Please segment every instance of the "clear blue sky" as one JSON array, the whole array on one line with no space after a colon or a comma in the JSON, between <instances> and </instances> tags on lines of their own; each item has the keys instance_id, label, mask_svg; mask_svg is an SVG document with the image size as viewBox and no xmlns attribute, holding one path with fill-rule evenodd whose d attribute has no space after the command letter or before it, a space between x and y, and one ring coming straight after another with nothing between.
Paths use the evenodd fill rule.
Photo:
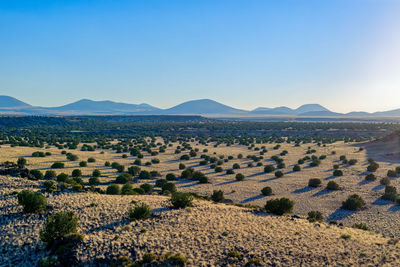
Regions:
<instances>
[{"instance_id":1,"label":"clear blue sky","mask_svg":"<svg viewBox=\"0 0 400 267\"><path fill-rule=\"evenodd\" d=\"M84 1L68 0L63 1L51 0L46 1L0 0L0 94L11 95L34 105L56 106L84 98L140 103L144 102L161 107L168 107L190 99L209 98L239 108L251 109L259 106L270 107L284 105L295 107L305 103L319 103L333 110L342 112L356 110L376 111L400 107L400 0L291 0L192 0L188 1L162 0L121 1L103 0Z\"/></svg>"}]
</instances>

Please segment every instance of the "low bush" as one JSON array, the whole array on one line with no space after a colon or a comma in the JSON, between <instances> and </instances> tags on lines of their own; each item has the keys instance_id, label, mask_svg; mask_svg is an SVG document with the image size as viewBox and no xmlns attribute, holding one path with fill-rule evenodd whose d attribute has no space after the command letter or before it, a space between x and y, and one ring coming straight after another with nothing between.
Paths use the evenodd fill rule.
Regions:
<instances>
[{"instance_id":1,"label":"low bush","mask_svg":"<svg viewBox=\"0 0 400 267\"><path fill-rule=\"evenodd\" d=\"M175 184L170 182L167 182L163 184L161 188L162 188L162 192L165 193L173 193L177 191Z\"/></svg>"},{"instance_id":2,"label":"low bush","mask_svg":"<svg viewBox=\"0 0 400 267\"><path fill-rule=\"evenodd\" d=\"M369 227L364 223L354 223L352 227L354 228L363 230L368 231L369 229Z\"/></svg>"},{"instance_id":3,"label":"low bush","mask_svg":"<svg viewBox=\"0 0 400 267\"><path fill-rule=\"evenodd\" d=\"M140 184L140 188L144 190L145 193L149 193L152 192L153 188L153 186L151 184L145 183L141 185Z\"/></svg>"},{"instance_id":4,"label":"low bush","mask_svg":"<svg viewBox=\"0 0 400 267\"><path fill-rule=\"evenodd\" d=\"M242 181L246 178L245 177L243 174L239 173L235 176L235 179L238 181Z\"/></svg>"},{"instance_id":5,"label":"low bush","mask_svg":"<svg viewBox=\"0 0 400 267\"><path fill-rule=\"evenodd\" d=\"M396 201L397 197L398 198L397 194L397 190L396 187L388 185L385 187L385 191L384 194L381 198L385 200Z\"/></svg>"},{"instance_id":6,"label":"low bush","mask_svg":"<svg viewBox=\"0 0 400 267\"><path fill-rule=\"evenodd\" d=\"M327 185L326 189L331 190L339 190L339 185L334 181L329 181Z\"/></svg>"},{"instance_id":7,"label":"low bush","mask_svg":"<svg viewBox=\"0 0 400 267\"><path fill-rule=\"evenodd\" d=\"M380 180L380 184L383 185L387 185L385 186L390 185L390 179L386 177L385 177L381 179Z\"/></svg>"},{"instance_id":8,"label":"low bush","mask_svg":"<svg viewBox=\"0 0 400 267\"><path fill-rule=\"evenodd\" d=\"M264 208L266 212L278 215L283 215L283 214L292 212L294 204L295 203L291 200L287 198L282 198L278 199L272 199L267 201L265 206Z\"/></svg>"},{"instance_id":9,"label":"low bush","mask_svg":"<svg viewBox=\"0 0 400 267\"><path fill-rule=\"evenodd\" d=\"M309 178L308 186L311 187L319 187L321 184L321 180L318 178L311 178L310 180Z\"/></svg>"},{"instance_id":10,"label":"low bush","mask_svg":"<svg viewBox=\"0 0 400 267\"><path fill-rule=\"evenodd\" d=\"M39 170L37 170L33 169L35 170L30 170L31 177L35 180L43 179L44 177L43 173Z\"/></svg>"},{"instance_id":11,"label":"low bush","mask_svg":"<svg viewBox=\"0 0 400 267\"><path fill-rule=\"evenodd\" d=\"M365 202L359 195L355 194L350 196L346 199L347 200L342 202L342 208L348 210L360 210L365 204Z\"/></svg>"},{"instance_id":12,"label":"low bush","mask_svg":"<svg viewBox=\"0 0 400 267\"><path fill-rule=\"evenodd\" d=\"M60 162L56 162L52 164L51 167L51 168L56 169L64 168L64 163Z\"/></svg>"},{"instance_id":13,"label":"low bush","mask_svg":"<svg viewBox=\"0 0 400 267\"><path fill-rule=\"evenodd\" d=\"M342 170L336 169L333 171L333 176L338 176L336 177L340 176L343 176L343 174Z\"/></svg>"},{"instance_id":14,"label":"low bush","mask_svg":"<svg viewBox=\"0 0 400 267\"><path fill-rule=\"evenodd\" d=\"M275 169L276 168L272 165L266 165L264 168L264 172L266 173L270 173L274 171Z\"/></svg>"},{"instance_id":15,"label":"low bush","mask_svg":"<svg viewBox=\"0 0 400 267\"><path fill-rule=\"evenodd\" d=\"M146 204L144 203L140 203L142 204L135 205L135 207L134 208L130 208L128 212L129 220L132 221L140 220L150 218L151 216L151 211L150 207Z\"/></svg>"},{"instance_id":16,"label":"low bush","mask_svg":"<svg viewBox=\"0 0 400 267\"><path fill-rule=\"evenodd\" d=\"M82 175L82 173L80 169L74 169L72 172L71 176L74 177L81 177Z\"/></svg>"},{"instance_id":17,"label":"low bush","mask_svg":"<svg viewBox=\"0 0 400 267\"><path fill-rule=\"evenodd\" d=\"M369 173L371 174L367 174L365 177L365 180L370 181L375 181L377 179L375 175L373 173Z\"/></svg>"},{"instance_id":18,"label":"low bush","mask_svg":"<svg viewBox=\"0 0 400 267\"><path fill-rule=\"evenodd\" d=\"M53 180L47 180L49 181L45 181L44 184L43 184L47 192L51 193L56 191L57 190L57 186Z\"/></svg>"},{"instance_id":19,"label":"low bush","mask_svg":"<svg viewBox=\"0 0 400 267\"><path fill-rule=\"evenodd\" d=\"M120 174L116 179L116 183L120 184L124 184L133 180L133 178L130 174L126 173L122 173L124 174Z\"/></svg>"},{"instance_id":20,"label":"low bush","mask_svg":"<svg viewBox=\"0 0 400 267\"><path fill-rule=\"evenodd\" d=\"M388 170L387 172L387 176L393 178L394 176L395 178L397 174L395 170Z\"/></svg>"},{"instance_id":21,"label":"low bush","mask_svg":"<svg viewBox=\"0 0 400 267\"><path fill-rule=\"evenodd\" d=\"M307 216L308 221L313 222L322 222L324 218L322 213L319 211L312 211L308 212L308 218Z\"/></svg>"},{"instance_id":22,"label":"low bush","mask_svg":"<svg viewBox=\"0 0 400 267\"><path fill-rule=\"evenodd\" d=\"M62 211L49 216L46 220L45 226L40 232L40 239L44 242L51 244L55 241L62 240L69 237L69 236L78 234L78 219L72 211Z\"/></svg>"},{"instance_id":23,"label":"low bush","mask_svg":"<svg viewBox=\"0 0 400 267\"><path fill-rule=\"evenodd\" d=\"M261 191L261 192L264 196L268 196L272 195L272 191L271 187L267 186L268 187L264 187Z\"/></svg>"},{"instance_id":24,"label":"low bush","mask_svg":"<svg viewBox=\"0 0 400 267\"><path fill-rule=\"evenodd\" d=\"M51 170L47 170L44 176L45 179L53 179L57 177L55 176L57 176L55 171Z\"/></svg>"},{"instance_id":25,"label":"low bush","mask_svg":"<svg viewBox=\"0 0 400 267\"><path fill-rule=\"evenodd\" d=\"M92 185L97 185L101 182L100 181L98 177L93 177L89 178L89 184Z\"/></svg>"},{"instance_id":26,"label":"low bush","mask_svg":"<svg viewBox=\"0 0 400 267\"><path fill-rule=\"evenodd\" d=\"M215 202L220 202L224 201L224 192L221 190L214 190L212 196L211 194L211 199Z\"/></svg>"},{"instance_id":27,"label":"low bush","mask_svg":"<svg viewBox=\"0 0 400 267\"><path fill-rule=\"evenodd\" d=\"M293 170L295 172L301 171L301 167L298 165L294 165Z\"/></svg>"},{"instance_id":28,"label":"low bush","mask_svg":"<svg viewBox=\"0 0 400 267\"><path fill-rule=\"evenodd\" d=\"M168 173L166 176L166 180L169 181L173 181L177 179L175 174L171 173Z\"/></svg>"},{"instance_id":29,"label":"low bush","mask_svg":"<svg viewBox=\"0 0 400 267\"><path fill-rule=\"evenodd\" d=\"M92 176L95 177L100 177L101 175L101 174L100 170L96 169L94 171L93 169Z\"/></svg>"},{"instance_id":30,"label":"low bush","mask_svg":"<svg viewBox=\"0 0 400 267\"><path fill-rule=\"evenodd\" d=\"M275 177L280 178L284 176L283 172L281 171L276 171L275 173Z\"/></svg>"},{"instance_id":31,"label":"low bush","mask_svg":"<svg viewBox=\"0 0 400 267\"><path fill-rule=\"evenodd\" d=\"M174 192L171 197L170 201L173 207L176 208L184 208L192 206L193 199L193 195L189 193L181 192Z\"/></svg>"},{"instance_id":32,"label":"low bush","mask_svg":"<svg viewBox=\"0 0 400 267\"><path fill-rule=\"evenodd\" d=\"M141 170L143 171L140 171L138 178L141 179L147 179L147 180L152 178L151 173L145 170Z\"/></svg>"},{"instance_id":33,"label":"low bush","mask_svg":"<svg viewBox=\"0 0 400 267\"><path fill-rule=\"evenodd\" d=\"M113 185L109 185L106 190L106 193L110 195L119 195L121 192L120 186L115 184L111 184Z\"/></svg>"},{"instance_id":34,"label":"low bush","mask_svg":"<svg viewBox=\"0 0 400 267\"><path fill-rule=\"evenodd\" d=\"M46 209L47 201L47 200L43 194L37 192L36 194L35 192L28 190L21 190L23 191L19 192L17 197L18 199L18 203L23 206L23 211L27 213L36 213L44 211Z\"/></svg>"}]
</instances>

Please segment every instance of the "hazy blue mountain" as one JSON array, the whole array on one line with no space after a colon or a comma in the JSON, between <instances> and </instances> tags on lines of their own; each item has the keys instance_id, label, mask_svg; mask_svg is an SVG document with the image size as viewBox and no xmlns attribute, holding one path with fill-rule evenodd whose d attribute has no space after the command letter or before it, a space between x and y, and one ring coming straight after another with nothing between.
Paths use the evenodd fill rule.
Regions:
<instances>
[{"instance_id":1,"label":"hazy blue mountain","mask_svg":"<svg viewBox=\"0 0 400 267\"><path fill-rule=\"evenodd\" d=\"M396 110L392 110L380 112L375 112L371 114L374 116L391 117L396 117L400 116L400 109L394 109Z\"/></svg>"},{"instance_id":2,"label":"hazy blue mountain","mask_svg":"<svg viewBox=\"0 0 400 267\"><path fill-rule=\"evenodd\" d=\"M79 114L136 114L157 113L160 109L147 104L129 104L110 101L95 101L87 99L83 99L60 107L49 108L50 110L62 113Z\"/></svg>"},{"instance_id":3,"label":"hazy blue mountain","mask_svg":"<svg viewBox=\"0 0 400 267\"><path fill-rule=\"evenodd\" d=\"M269 115L296 115L308 113L316 113L321 112L321 114L329 114L330 111L324 107L318 104L305 104L296 109L292 109L285 106L284 106L273 108L260 107L255 109L256 110L251 111L252 114Z\"/></svg>"},{"instance_id":4,"label":"hazy blue mountain","mask_svg":"<svg viewBox=\"0 0 400 267\"><path fill-rule=\"evenodd\" d=\"M10 96L0 95L0 109L14 109L27 108L32 106L28 104Z\"/></svg>"},{"instance_id":5,"label":"hazy blue mountain","mask_svg":"<svg viewBox=\"0 0 400 267\"><path fill-rule=\"evenodd\" d=\"M321 117L384 117L400 117L400 109L370 113L361 111L344 114L333 112L318 104L309 104L303 105L296 109L292 109L284 106L272 108L264 107L260 107L250 111L234 108L209 99L191 100L167 109L162 109L146 104L131 104L108 101L95 101L87 99L83 99L69 104L58 107L42 107L32 106L13 97L0 95L0 114L3 115L215 115L235 117L268 116L288 116Z\"/></svg>"},{"instance_id":6,"label":"hazy blue mountain","mask_svg":"<svg viewBox=\"0 0 400 267\"><path fill-rule=\"evenodd\" d=\"M298 114L312 112L331 112L328 109L318 104L305 104L294 110L295 113Z\"/></svg>"},{"instance_id":7,"label":"hazy blue mountain","mask_svg":"<svg viewBox=\"0 0 400 267\"><path fill-rule=\"evenodd\" d=\"M235 114L239 115L243 114L244 115L248 113L248 111L237 109L220 103L209 99L201 99L199 100L194 100L185 102L171 108L164 110L162 114L215 114L226 115L224 114L230 115Z\"/></svg>"}]
</instances>

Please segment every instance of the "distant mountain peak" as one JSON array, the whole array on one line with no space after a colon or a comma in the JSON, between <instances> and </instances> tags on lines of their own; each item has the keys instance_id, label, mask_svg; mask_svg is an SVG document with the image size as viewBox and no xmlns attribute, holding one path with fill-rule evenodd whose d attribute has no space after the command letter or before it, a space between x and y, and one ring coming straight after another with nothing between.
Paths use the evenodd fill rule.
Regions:
<instances>
[{"instance_id":1,"label":"distant mountain peak","mask_svg":"<svg viewBox=\"0 0 400 267\"><path fill-rule=\"evenodd\" d=\"M32 106L13 97L8 96L4 95L0 95L0 108L6 108L4 109L15 108L25 108L32 107Z\"/></svg>"}]
</instances>

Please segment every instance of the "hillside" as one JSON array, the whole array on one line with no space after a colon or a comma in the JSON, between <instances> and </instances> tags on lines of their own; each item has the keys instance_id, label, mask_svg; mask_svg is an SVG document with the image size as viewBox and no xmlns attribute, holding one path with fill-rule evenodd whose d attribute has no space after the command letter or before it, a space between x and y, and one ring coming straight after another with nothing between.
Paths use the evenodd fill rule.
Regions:
<instances>
[{"instance_id":1,"label":"hillside","mask_svg":"<svg viewBox=\"0 0 400 267\"><path fill-rule=\"evenodd\" d=\"M356 229L310 223L303 219L272 216L247 209L223 204L216 204L206 201L195 201L194 207L181 210L171 210L167 196L115 196L86 193L62 193L48 196L49 204L52 208L51 213L63 210L73 210L80 220L79 226L85 237L73 256L80 262L90 266L115 262L117 258L123 256L130 260L140 259L146 251L159 255L170 252L179 253L188 259L188 265L198 266L235 264L242 267L250 261L266 265L283 265L287 266L302 265L313 266L330 265L380 265L384 263L394 266L400 264L400 248L392 240L373 233ZM0 233L8 239L1 239L2 254L0 265L7 263L18 265L33 265L47 255L38 236L39 230L43 225L46 216L22 214L20 207L16 205L16 197L4 197L6 184L9 188L8 192L26 186L32 186L33 181L26 185L24 181L0 177L1 188L1 222ZM133 200L146 203L153 209L153 218L129 223L127 212ZM341 238L343 234L350 235L350 239Z\"/></svg>"}]
</instances>

